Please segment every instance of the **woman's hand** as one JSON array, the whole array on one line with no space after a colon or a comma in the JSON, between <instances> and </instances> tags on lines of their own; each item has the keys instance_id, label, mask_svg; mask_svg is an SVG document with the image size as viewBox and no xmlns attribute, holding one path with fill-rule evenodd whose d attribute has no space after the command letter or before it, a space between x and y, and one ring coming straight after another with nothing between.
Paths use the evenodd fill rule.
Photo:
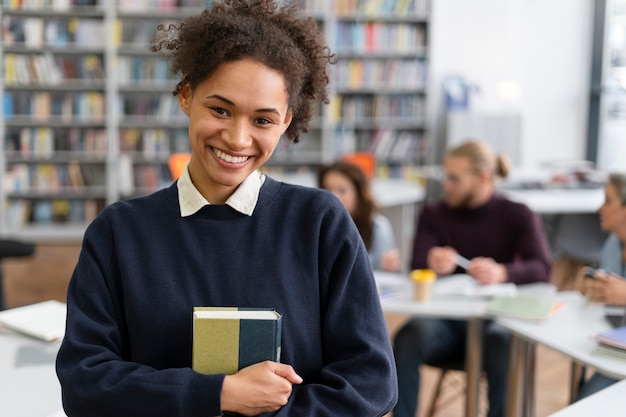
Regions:
<instances>
[{"instance_id":1,"label":"woman's hand","mask_svg":"<svg viewBox=\"0 0 626 417\"><path fill-rule=\"evenodd\" d=\"M596 273L593 278L584 280L584 293L590 301L613 305L626 305L626 280L614 274Z\"/></svg>"},{"instance_id":2,"label":"woman's hand","mask_svg":"<svg viewBox=\"0 0 626 417\"><path fill-rule=\"evenodd\" d=\"M226 376L224 380L221 395L221 405L222 411L235 412L247 416L255 416L262 413L276 411L287 403L292 391L292 385L302 383L302 379L290 365L268 361L245 367L235 374Z\"/></svg>"}]
</instances>

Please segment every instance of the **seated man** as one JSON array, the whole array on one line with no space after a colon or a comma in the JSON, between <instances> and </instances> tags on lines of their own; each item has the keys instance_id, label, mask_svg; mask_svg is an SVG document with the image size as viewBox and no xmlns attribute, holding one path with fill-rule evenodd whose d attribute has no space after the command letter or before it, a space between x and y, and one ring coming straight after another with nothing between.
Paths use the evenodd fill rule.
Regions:
<instances>
[{"instance_id":1,"label":"seated man","mask_svg":"<svg viewBox=\"0 0 626 417\"><path fill-rule=\"evenodd\" d=\"M512 282L518 284L550 280L551 262L548 245L538 216L523 204L513 202L495 194L495 175L505 177L508 173L508 164L502 156L496 157L485 143L470 141L446 152L444 159L443 200L425 204L419 215L411 267L415 269L430 268L439 276L465 272L472 276L481 284ZM416 413L420 379L419 368L421 364L451 358L463 358L465 350L466 325L464 321L423 318L413 318L396 333L394 346L399 386L399 400L394 410L393 417L414 417ZM491 321L484 324L484 367L489 383L489 417L504 416L509 347L509 334ZM461 269L456 262L458 254L471 260L467 270Z\"/></svg>"}]
</instances>

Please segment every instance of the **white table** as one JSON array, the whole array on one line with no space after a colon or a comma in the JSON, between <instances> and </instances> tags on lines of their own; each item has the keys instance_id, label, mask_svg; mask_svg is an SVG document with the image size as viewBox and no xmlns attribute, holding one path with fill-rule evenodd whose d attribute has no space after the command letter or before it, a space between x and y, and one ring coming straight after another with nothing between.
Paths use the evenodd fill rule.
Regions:
<instances>
[{"instance_id":1,"label":"white table","mask_svg":"<svg viewBox=\"0 0 626 417\"><path fill-rule=\"evenodd\" d=\"M60 383L57 378L54 366L54 357L59 347L59 342L53 343L41 341L8 331L0 328L0 415L8 417L46 417L58 411L62 408Z\"/></svg>"},{"instance_id":2,"label":"white table","mask_svg":"<svg viewBox=\"0 0 626 417\"><path fill-rule=\"evenodd\" d=\"M376 281L380 288L398 290L398 296L382 297L381 302L383 311L387 313L395 313L408 314L415 317L429 317L467 321L466 356L465 360L467 383L466 406L466 417L477 417L479 412L479 390L482 367L482 328L486 310L487 300L483 298L435 297L428 302L417 302L412 300L413 288L412 283L407 276L400 274L395 274L376 272Z\"/></svg>"},{"instance_id":3,"label":"white table","mask_svg":"<svg viewBox=\"0 0 626 417\"><path fill-rule=\"evenodd\" d=\"M588 303L584 297L576 292L564 292L557 295L557 299L565 303L563 308L545 321L540 323L513 319L497 319L498 323L512 333L510 368L507 398L507 417L532 416L534 408L534 400L532 396L534 389L534 346L541 344L571 358L576 365L593 367L599 372L608 376L620 379L626 378L626 361L593 353L597 344L591 336L611 328L604 318L604 309L602 305ZM576 396L575 388L572 384L571 397ZM576 372L572 372L573 381L577 377Z\"/></svg>"},{"instance_id":4,"label":"white table","mask_svg":"<svg viewBox=\"0 0 626 417\"><path fill-rule=\"evenodd\" d=\"M528 189L499 189L498 192L506 196L512 200L520 202L525 204L534 211L541 214L562 214L585 213L595 213L604 201L604 189L601 187L589 189L575 188L570 189L564 188Z\"/></svg>"},{"instance_id":5,"label":"white table","mask_svg":"<svg viewBox=\"0 0 626 417\"><path fill-rule=\"evenodd\" d=\"M592 416L613 417L624 417L624 409L623 404L626 391L626 379L619 382L569 406L547 417L588 417Z\"/></svg>"}]
</instances>

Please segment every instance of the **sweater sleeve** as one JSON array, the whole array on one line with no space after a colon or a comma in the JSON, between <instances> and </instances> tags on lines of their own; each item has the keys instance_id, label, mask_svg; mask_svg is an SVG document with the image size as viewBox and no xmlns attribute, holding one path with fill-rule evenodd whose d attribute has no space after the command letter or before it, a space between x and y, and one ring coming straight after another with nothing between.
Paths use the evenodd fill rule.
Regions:
<instances>
[{"instance_id":1,"label":"sweater sleeve","mask_svg":"<svg viewBox=\"0 0 626 417\"><path fill-rule=\"evenodd\" d=\"M371 267L365 247L349 215L337 209L335 217L324 225L320 242L321 297L322 323L322 345L324 363L314 380L305 380L302 385L295 385L289 402L274 415L282 417L293 416L346 416L379 417L390 411L397 401L397 381L395 365L390 339L382 311Z\"/></svg>"},{"instance_id":2,"label":"sweater sleeve","mask_svg":"<svg viewBox=\"0 0 626 417\"><path fill-rule=\"evenodd\" d=\"M115 417L126 415L165 417L179 416L192 417L203 417L220 415L220 394L224 375L202 375L186 368L157 369L133 361L131 348L125 326L123 301L115 282L116 266L113 237L105 216L100 216L88 229L85 235L81 254L68 288L66 333L58 354L56 368L61 385L64 409L68 416Z\"/></svg>"},{"instance_id":3,"label":"sweater sleeve","mask_svg":"<svg viewBox=\"0 0 626 417\"><path fill-rule=\"evenodd\" d=\"M539 216L533 212L526 206L519 206L518 219L516 250L519 259L513 262L505 264L507 271L509 281L518 284L522 284L536 282L547 282L550 280L551 268L551 258L546 237L543 230Z\"/></svg>"}]
</instances>

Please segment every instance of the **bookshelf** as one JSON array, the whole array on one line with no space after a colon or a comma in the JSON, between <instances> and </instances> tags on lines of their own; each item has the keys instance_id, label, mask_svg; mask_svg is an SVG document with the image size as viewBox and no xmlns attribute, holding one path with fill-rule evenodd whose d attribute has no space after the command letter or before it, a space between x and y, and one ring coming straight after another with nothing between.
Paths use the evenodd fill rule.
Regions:
<instances>
[{"instance_id":1,"label":"bookshelf","mask_svg":"<svg viewBox=\"0 0 626 417\"><path fill-rule=\"evenodd\" d=\"M2 39L0 51L4 72L0 83L3 148L0 161L3 182L0 192L0 234L39 240L80 240L86 226L103 207L115 201L146 194L172 183L166 161L172 153L189 151L185 118L171 92L176 82L169 74L168 64L148 49L158 24L185 17L211 4L213 0L39 0L5 1L1 2ZM339 62L331 70L331 105L320 105L310 127L298 144L280 143L266 170L281 174L314 170L321 163L328 163L349 152L374 151L378 162L379 176L406 177L404 170L423 163L427 143L424 116L427 58L428 0L303 0L301 11L317 20Z\"/></svg>"},{"instance_id":2,"label":"bookshelf","mask_svg":"<svg viewBox=\"0 0 626 417\"><path fill-rule=\"evenodd\" d=\"M320 163L329 163L346 153L361 152L373 152L376 157L379 177L411 178L415 167L425 163L428 144L425 119L428 49L429 0L329 0L325 1L303 1L303 11L318 20L330 47L337 57L337 64L332 67L331 104L322 108L317 114L311 129L298 144L283 144L268 163L270 172L286 173L313 170Z\"/></svg>"}]
</instances>

